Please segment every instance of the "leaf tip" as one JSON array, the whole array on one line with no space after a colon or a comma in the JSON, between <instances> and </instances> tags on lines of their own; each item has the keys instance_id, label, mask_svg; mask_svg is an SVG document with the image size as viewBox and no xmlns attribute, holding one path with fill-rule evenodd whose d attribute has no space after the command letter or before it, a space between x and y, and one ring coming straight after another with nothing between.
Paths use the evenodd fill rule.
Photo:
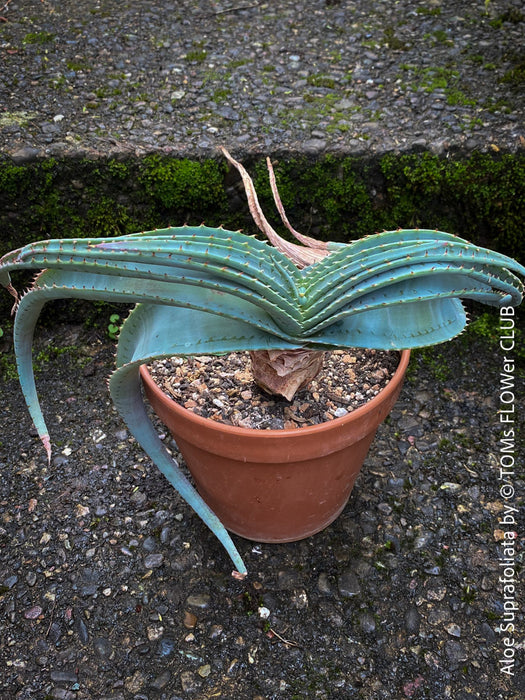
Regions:
<instances>
[{"instance_id":1,"label":"leaf tip","mask_svg":"<svg viewBox=\"0 0 525 700\"><path fill-rule=\"evenodd\" d=\"M241 572L240 572L236 570L232 571L232 577L237 580L244 580L247 576L247 571Z\"/></svg>"},{"instance_id":2,"label":"leaf tip","mask_svg":"<svg viewBox=\"0 0 525 700\"><path fill-rule=\"evenodd\" d=\"M48 461L48 465L50 465L52 452L50 438L48 434L45 434L41 436L41 440L43 444L46 451Z\"/></svg>"}]
</instances>

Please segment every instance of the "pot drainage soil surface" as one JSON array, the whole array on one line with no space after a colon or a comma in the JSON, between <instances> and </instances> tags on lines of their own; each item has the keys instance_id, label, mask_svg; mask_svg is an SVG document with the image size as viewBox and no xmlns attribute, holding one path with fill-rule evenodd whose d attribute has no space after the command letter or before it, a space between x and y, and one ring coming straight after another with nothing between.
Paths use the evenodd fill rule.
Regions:
<instances>
[{"instance_id":1,"label":"pot drainage soil surface","mask_svg":"<svg viewBox=\"0 0 525 700\"><path fill-rule=\"evenodd\" d=\"M248 353L233 353L223 356L202 356L190 358L177 357L152 363L148 369L166 394L190 410L201 416L239 427L262 429L286 429L314 425L343 416L368 402L388 384L399 363L399 353L356 348L326 352L324 366L318 376L290 402L283 398L269 395L259 388L254 382Z\"/></svg>"}]
</instances>

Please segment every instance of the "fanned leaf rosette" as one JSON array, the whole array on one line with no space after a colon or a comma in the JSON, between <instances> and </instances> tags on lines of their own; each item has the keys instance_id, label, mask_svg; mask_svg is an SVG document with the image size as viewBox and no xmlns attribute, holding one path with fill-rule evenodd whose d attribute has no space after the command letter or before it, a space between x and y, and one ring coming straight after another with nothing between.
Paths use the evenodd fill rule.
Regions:
<instances>
[{"instance_id":1,"label":"fanned leaf rosette","mask_svg":"<svg viewBox=\"0 0 525 700\"><path fill-rule=\"evenodd\" d=\"M45 302L58 297L133 303L137 306L122 326L117 349L116 368L110 379L110 393L127 426L160 470L223 543L240 575L247 571L227 531L182 473L158 437L146 413L140 390L139 365L174 355L214 354L245 350L327 350L344 347L365 347L389 350L407 349L446 341L462 331L467 319L460 299L472 299L494 306L517 306L523 298L523 285L517 275L525 276L525 268L507 256L471 244L449 233L427 230L390 230L345 244L317 242L294 231L285 217L269 162L274 197L283 222L302 245L286 242L271 228L260 210L252 182L242 166L225 153L242 175L254 219L271 243L233 231L204 227L177 227L110 238L49 240L33 243L3 256L0 261L0 281L17 299L14 338L20 382L37 431L50 457L51 443L37 395L32 366L32 340L36 321ZM19 298L11 284L10 272L25 269L41 270L29 291Z\"/></svg>"}]
</instances>

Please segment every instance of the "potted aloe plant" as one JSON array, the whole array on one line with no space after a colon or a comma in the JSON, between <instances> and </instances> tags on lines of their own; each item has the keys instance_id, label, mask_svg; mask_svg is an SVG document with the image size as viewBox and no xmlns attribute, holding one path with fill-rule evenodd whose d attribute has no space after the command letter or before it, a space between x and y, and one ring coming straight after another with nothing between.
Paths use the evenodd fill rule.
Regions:
<instances>
[{"instance_id":1,"label":"potted aloe plant","mask_svg":"<svg viewBox=\"0 0 525 700\"><path fill-rule=\"evenodd\" d=\"M20 382L34 424L50 458L51 442L37 396L32 367L32 338L37 319L46 300L71 297L137 304L122 326L117 346L116 367L109 381L110 394L126 425L163 474L221 541L235 565L234 576L245 576L245 566L227 530L264 541L285 541L307 536L331 522L343 508L379 423L387 416L400 391L411 348L443 342L459 334L467 323L461 298L499 306L516 306L522 301L523 285L515 273L525 276L525 268L507 256L475 246L451 234L426 230L387 231L348 243L320 243L293 230L286 217L276 187L271 162L267 160L275 202L285 226L302 245L286 241L273 230L260 209L252 182L244 168L223 149L224 154L242 176L252 216L270 243L236 232L203 227L178 227L110 238L48 240L29 244L0 258L0 282L16 297L14 340ZM155 384L145 365L158 358L250 351L255 380L266 389L290 397L320 370L323 352L350 346L402 351L399 366L389 384L367 404L348 415L317 426L277 432L225 426L193 414L166 397ZM182 472L151 424L141 393L141 377L149 399L172 432L197 484L198 492ZM29 291L19 298L8 273L19 269L41 269ZM291 531L281 533L278 517L289 510ZM320 514L312 516L314 505L320 506ZM319 466L314 452L324 460ZM266 522L259 525L263 510Z\"/></svg>"}]
</instances>

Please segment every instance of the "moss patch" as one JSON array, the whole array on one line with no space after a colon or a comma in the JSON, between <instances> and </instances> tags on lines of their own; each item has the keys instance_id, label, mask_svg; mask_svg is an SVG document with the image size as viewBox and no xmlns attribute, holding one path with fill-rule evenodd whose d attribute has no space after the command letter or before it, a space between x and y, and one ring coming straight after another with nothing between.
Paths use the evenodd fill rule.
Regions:
<instances>
[{"instance_id":1,"label":"moss patch","mask_svg":"<svg viewBox=\"0 0 525 700\"><path fill-rule=\"evenodd\" d=\"M191 215L199 218L213 212L221 211L225 208L226 198L224 183L225 166L221 167L214 161L199 162L186 159L180 160L156 156L145 157L144 166L141 170L140 181L144 188L147 195L155 202L167 210L177 210L187 212L185 219Z\"/></svg>"},{"instance_id":2,"label":"moss patch","mask_svg":"<svg viewBox=\"0 0 525 700\"><path fill-rule=\"evenodd\" d=\"M475 153L468 158L456 157L442 159L428 153L415 155L385 156L381 162L381 169L385 180L387 200L384 209L390 220L390 225L439 228L459 235L481 245L488 246L523 260L525 256L525 247L521 231L522 222L525 212L525 160L523 156Z\"/></svg>"},{"instance_id":3,"label":"moss patch","mask_svg":"<svg viewBox=\"0 0 525 700\"><path fill-rule=\"evenodd\" d=\"M11 112L4 112L0 113L0 128L16 125L21 127L25 126L33 119L37 118L39 114L35 113L26 111L15 111Z\"/></svg>"},{"instance_id":4,"label":"moss patch","mask_svg":"<svg viewBox=\"0 0 525 700\"><path fill-rule=\"evenodd\" d=\"M27 44L40 45L52 43L55 39L55 35L49 32L45 31L41 31L37 32L33 32L26 34L23 40L23 44Z\"/></svg>"}]
</instances>

